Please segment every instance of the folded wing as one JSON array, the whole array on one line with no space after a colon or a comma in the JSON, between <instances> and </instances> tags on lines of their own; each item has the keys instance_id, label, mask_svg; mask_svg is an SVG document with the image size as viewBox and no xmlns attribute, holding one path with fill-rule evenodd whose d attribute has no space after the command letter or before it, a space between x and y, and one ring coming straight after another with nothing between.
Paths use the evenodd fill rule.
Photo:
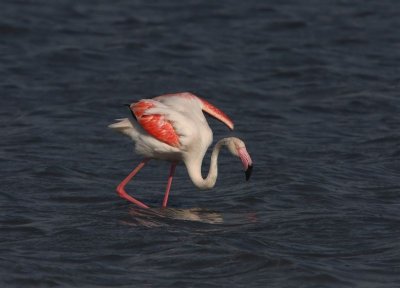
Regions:
<instances>
[{"instance_id":1,"label":"folded wing","mask_svg":"<svg viewBox=\"0 0 400 288\"><path fill-rule=\"evenodd\" d=\"M145 131L158 140L167 144L174 147L180 147L179 137L174 128L172 124L163 114L155 113L151 113L151 109L156 107L161 104L156 101L149 99L144 99L130 105L130 108L134 114L139 124Z\"/></svg>"}]
</instances>

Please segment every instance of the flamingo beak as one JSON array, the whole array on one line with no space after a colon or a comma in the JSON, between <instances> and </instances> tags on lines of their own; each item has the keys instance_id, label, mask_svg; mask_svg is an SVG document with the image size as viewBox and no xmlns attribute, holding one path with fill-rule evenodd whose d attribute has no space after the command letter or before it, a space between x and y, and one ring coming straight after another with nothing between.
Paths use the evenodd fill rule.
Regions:
<instances>
[{"instance_id":1,"label":"flamingo beak","mask_svg":"<svg viewBox=\"0 0 400 288\"><path fill-rule=\"evenodd\" d=\"M247 151L245 147L243 147L238 149L238 154L240 159L241 159L245 172L246 181L248 181L249 180L252 173L252 171L253 167L251 158Z\"/></svg>"},{"instance_id":2,"label":"flamingo beak","mask_svg":"<svg viewBox=\"0 0 400 288\"><path fill-rule=\"evenodd\" d=\"M250 164L245 172L246 181L247 181L249 180L252 173L253 166L251 165Z\"/></svg>"}]
</instances>

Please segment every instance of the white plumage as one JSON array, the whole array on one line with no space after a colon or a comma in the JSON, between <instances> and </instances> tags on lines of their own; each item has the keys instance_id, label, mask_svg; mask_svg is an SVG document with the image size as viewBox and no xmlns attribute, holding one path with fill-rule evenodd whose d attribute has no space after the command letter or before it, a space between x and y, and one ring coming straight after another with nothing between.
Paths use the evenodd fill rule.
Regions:
<instances>
[{"instance_id":1,"label":"white plumage","mask_svg":"<svg viewBox=\"0 0 400 288\"><path fill-rule=\"evenodd\" d=\"M109 125L109 127L130 137L135 143L135 151L146 158L117 186L117 191L120 196L144 208L148 206L128 195L124 188L134 175L151 159L160 159L172 162L168 184L164 198L163 207L166 207L172 179L177 163L182 162L186 165L190 178L197 187L204 189L214 187L217 176L217 160L220 149L223 145L228 146L230 152L241 159L248 179L252 168L252 161L247 151L243 141L235 137L225 138L219 141L215 146L212 154L209 175L204 179L201 174L201 167L204 156L213 139L212 131L209 126L203 112L207 113L226 124L229 128L233 129L233 123L223 112L206 101L188 92L158 96L152 99L143 99L129 106L135 119L117 119L116 123Z\"/></svg>"}]
</instances>

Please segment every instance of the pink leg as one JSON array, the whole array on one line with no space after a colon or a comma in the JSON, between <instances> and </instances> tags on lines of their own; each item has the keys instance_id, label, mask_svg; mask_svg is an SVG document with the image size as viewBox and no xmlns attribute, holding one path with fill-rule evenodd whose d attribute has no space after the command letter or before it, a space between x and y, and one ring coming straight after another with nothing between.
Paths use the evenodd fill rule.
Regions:
<instances>
[{"instance_id":1,"label":"pink leg","mask_svg":"<svg viewBox=\"0 0 400 288\"><path fill-rule=\"evenodd\" d=\"M165 194L162 206L164 208L168 207L167 206L168 199L171 186L173 177L177 163L172 163L174 164L171 164L170 172L167 185Z\"/></svg>"},{"instance_id":2,"label":"pink leg","mask_svg":"<svg viewBox=\"0 0 400 288\"><path fill-rule=\"evenodd\" d=\"M139 171L150 159L146 158L118 185L116 190L119 196L137 205L142 208L149 208L149 207L140 201L134 198L126 193L125 188L126 185Z\"/></svg>"}]
</instances>

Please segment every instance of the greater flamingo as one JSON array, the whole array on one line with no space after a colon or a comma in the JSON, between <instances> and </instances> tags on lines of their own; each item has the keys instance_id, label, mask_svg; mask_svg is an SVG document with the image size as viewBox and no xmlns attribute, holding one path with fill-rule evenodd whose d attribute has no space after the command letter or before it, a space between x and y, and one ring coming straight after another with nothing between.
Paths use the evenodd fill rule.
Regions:
<instances>
[{"instance_id":1,"label":"greater flamingo","mask_svg":"<svg viewBox=\"0 0 400 288\"><path fill-rule=\"evenodd\" d=\"M233 131L234 124L227 115L217 108L206 101L189 92L163 95L150 99L144 99L128 105L135 119L131 120L127 118L119 119L115 123L108 126L128 136L136 143L135 152L145 157L137 167L116 187L119 196L143 208L149 208L147 205L127 194L125 190L126 185L150 159L160 159L172 162L162 207L166 207L176 166L179 162L183 162L194 185L201 189L208 189L214 187L217 177L217 158L222 146L226 146L233 155L241 159L247 180L249 179L252 171L252 161L243 141L234 137L225 138L217 142L212 152L209 172L207 177L203 178L201 172L202 161L206 152L212 141L213 134L203 113L204 112L221 121Z\"/></svg>"}]
</instances>

